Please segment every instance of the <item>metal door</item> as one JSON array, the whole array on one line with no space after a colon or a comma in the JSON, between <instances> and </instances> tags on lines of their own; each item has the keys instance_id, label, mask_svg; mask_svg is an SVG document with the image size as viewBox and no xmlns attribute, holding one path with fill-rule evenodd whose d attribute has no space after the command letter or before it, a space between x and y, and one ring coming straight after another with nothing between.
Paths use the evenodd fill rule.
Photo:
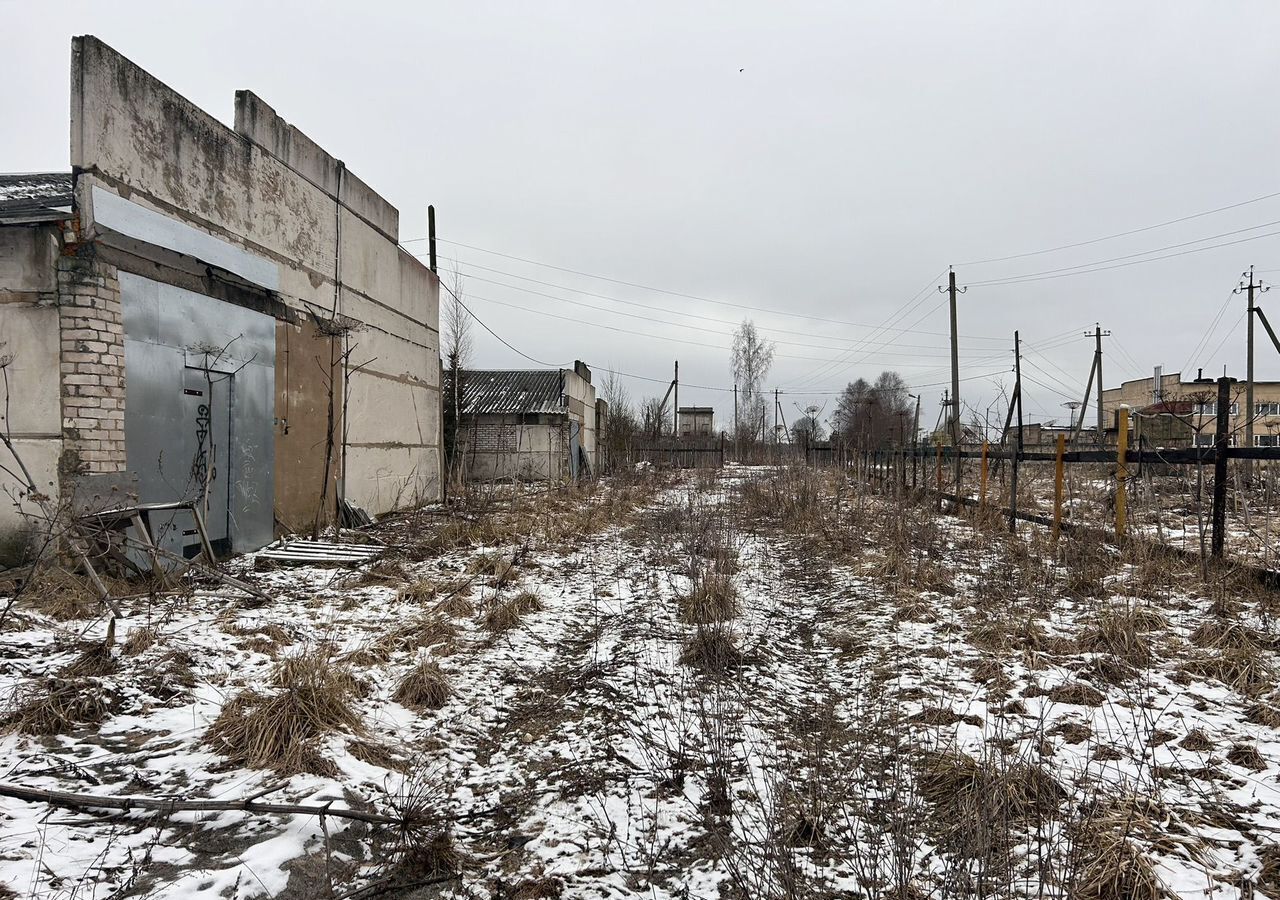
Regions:
<instances>
[{"instance_id":1,"label":"metal door","mask_svg":"<svg viewBox=\"0 0 1280 900\"><path fill-rule=\"evenodd\" d=\"M187 495L200 502L210 540L214 542L225 541L229 536L229 524L231 454L230 427L234 380L233 374L192 367L185 367L182 388L184 403L184 428L188 437L184 443L191 448ZM198 549L198 540L192 527L183 529L183 550Z\"/></svg>"}]
</instances>

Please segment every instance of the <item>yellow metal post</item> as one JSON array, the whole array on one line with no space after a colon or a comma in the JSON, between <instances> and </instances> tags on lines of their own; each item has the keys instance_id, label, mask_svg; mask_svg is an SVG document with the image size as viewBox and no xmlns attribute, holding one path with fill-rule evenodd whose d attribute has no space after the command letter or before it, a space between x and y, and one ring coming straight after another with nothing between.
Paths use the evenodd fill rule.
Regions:
<instances>
[{"instance_id":1,"label":"yellow metal post","mask_svg":"<svg viewBox=\"0 0 1280 900\"><path fill-rule=\"evenodd\" d=\"M1115 521L1115 532L1118 541L1123 538L1126 530L1127 501L1126 490L1129 410L1127 406L1121 406L1118 411L1117 465L1116 472Z\"/></svg>"},{"instance_id":2,"label":"yellow metal post","mask_svg":"<svg viewBox=\"0 0 1280 900\"><path fill-rule=\"evenodd\" d=\"M989 468L988 458L989 444L985 439L982 445L981 453L980 474L980 486L979 509L985 511Z\"/></svg>"},{"instance_id":3,"label":"yellow metal post","mask_svg":"<svg viewBox=\"0 0 1280 900\"><path fill-rule=\"evenodd\" d=\"M1055 541L1060 531L1064 490L1064 460L1066 436L1059 433L1057 442L1055 476L1055 489L1054 512L1052 535Z\"/></svg>"}]
</instances>

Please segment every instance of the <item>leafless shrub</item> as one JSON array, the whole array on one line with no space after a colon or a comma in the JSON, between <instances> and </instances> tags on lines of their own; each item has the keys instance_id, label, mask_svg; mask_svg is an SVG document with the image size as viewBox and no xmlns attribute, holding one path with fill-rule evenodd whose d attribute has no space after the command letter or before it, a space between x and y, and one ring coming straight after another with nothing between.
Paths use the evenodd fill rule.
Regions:
<instances>
[{"instance_id":1,"label":"leafless shrub","mask_svg":"<svg viewBox=\"0 0 1280 900\"><path fill-rule=\"evenodd\" d=\"M737 592L730 577L720 574L708 573L699 578L690 594L678 598L681 621L687 624L705 624L724 621L733 618L737 613Z\"/></svg>"},{"instance_id":2,"label":"leafless shrub","mask_svg":"<svg viewBox=\"0 0 1280 900\"><path fill-rule=\"evenodd\" d=\"M737 645L736 636L731 628L722 624L712 624L698 627L692 637L685 643L680 659L680 663L710 674L721 674L740 668L746 658Z\"/></svg>"}]
</instances>

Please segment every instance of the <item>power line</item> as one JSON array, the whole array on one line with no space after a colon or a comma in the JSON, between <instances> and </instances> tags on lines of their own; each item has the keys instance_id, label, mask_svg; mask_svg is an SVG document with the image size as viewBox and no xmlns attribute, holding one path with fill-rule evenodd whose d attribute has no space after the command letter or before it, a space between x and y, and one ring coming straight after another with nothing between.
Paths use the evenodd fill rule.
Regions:
<instances>
[{"instance_id":1,"label":"power line","mask_svg":"<svg viewBox=\"0 0 1280 900\"><path fill-rule=\"evenodd\" d=\"M464 267L506 276L539 285L634 307L722 324L737 325L733 321L697 314L599 293L561 284L545 281L464 260L460 262ZM565 299L558 295L546 294L516 285L467 273L466 277L524 292L556 299ZM811 337L828 337L830 336L770 327L767 331ZM819 319L830 323L859 328L874 328L879 327L867 324L825 319ZM974 335L961 335L969 340L1004 341L999 337ZM925 335L947 337L948 333L944 332L917 330L912 333ZM811 317L769 310L770 314L791 315L801 318ZM419 257L424 254L412 254Z\"/></svg>"},{"instance_id":2,"label":"power line","mask_svg":"<svg viewBox=\"0 0 1280 900\"><path fill-rule=\"evenodd\" d=\"M582 301L525 288L469 274L469 278L596 311L682 329L700 331L732 338L734 333L700 326L610 309ZM805 348L838 351L846 351L847 347L824 345L816 345L802 342L774 339L774 343ZM919 345L885 341L874 345L882 347L891 345L923 350L945 350L941 345ZM728 325L735 324L724 320L681 313L676 313ZM841 340L827 335L807 335L814 337ZM492 299L472 295L490 302L503 302ZM807 333L782 331L782 333L805 335ZM516 309L528 308L511 304ZM633 304L647 309L643 304ZM921 354L926 355L942 355L938 354Z\"/></svg>"},{"instance_id":3,"label":"power line","mask_svg":"<svg viewBox=\"0 0 1280 900\"><path fill-rule=\"evenodd\" d=\"M854 327L869 327L862 324L824 317L786 311L715 299L648 285L560 266L460 242L437 237L436 241L460 247L562 272L656 293L773 315L786 316ZM424 240L428 238L410 238L400 244ZM406 248L413 256L421 256L425 254L414 254ZM991 339L984 337L977 339Z\"/></svg>"},{"instance_id":4,"label":"power line","mask_svg":"<svg viewBox=\"0 0 1280 900\"><path fill-rule=\"evenodd\" d=\"M1186 372L1198 353L1205 347L1216 331L1234 295L1234 290L1226 295L1226 297L1212 321L1210 327L1202 335L1200 339L1180 368L1180 372Z\"/></svg>"},{"instance_id":5,"label":"power line","mask_svg":"<svg viewBox=\"0 0 1280 900\"><path fill-rule=\"evenodd\" d=\"M536 315L568 322L578 325L612 331L634 337L638 337L660 341L685 344L711 350L731 351L730 347L682 338L651 334L591 321L586 321L483 296L472 293L470 298ZM905 356L909 358L932 357L939 357L946 354L896 353L889 351L877 351L876 356ZM815 361L811 355L776 354L777 358ZM839 350L841 348L799 345L821 350Z\"/></svg>"},{"instance_id":6,"label":"power line","mask_svg":"<svg viewBox=\"0 0 1280 900\"><path fill-rule=\"evenodd\" d=\"M1184 216L1163 222L1088 240L1022 253L961 263L959 265L978 265L1024 258L1090 245L1148 231L1234 209L1280 196L1280 191L1259 197L1206 211Z\"/></svg>"},{"instance_id":7,"label":"power line","mask_svg":"<svg viewBox=\"0 0 1280 900\"><path fill-rule=\"evenodd\" d=\"M530 356L519 350L495 332L476 315L449 286L437 278L438 282L455 301L479 324L490 334L508 348L522 357L541 366L559 369L568 367L547 363Z\"/></svg>"},{"instance_id":8,"label":"power line","mask_svg":"<svg viewBox=\"0 0 1280 900\"><path fill-rule=\"evenodd\" d=\"M1170 258L1265 238L1280 234L1280 230L1227 242L1146 259L1135 258L1182 247L1280 224L1280 220L1274 221L1145 251L1077 265L969 283L970 286L985 286L1024 283L1112 269ZM1132 260L1118 265L1103 265L1124 260Z\"/></svg>"}]
</instances>

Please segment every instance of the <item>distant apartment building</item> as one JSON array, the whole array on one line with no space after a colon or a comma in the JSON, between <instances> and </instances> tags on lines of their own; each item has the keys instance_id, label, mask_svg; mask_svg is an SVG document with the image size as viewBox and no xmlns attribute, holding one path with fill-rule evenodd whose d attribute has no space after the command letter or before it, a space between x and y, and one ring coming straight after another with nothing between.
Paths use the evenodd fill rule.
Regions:
<instances>
[{"instance_id":1,"label":"distant apartment building","mask_svg":"<svg viewBox=\"0 0 1280 900\"><path fill-rule=\"evenodd\" d=\"M1137 421L1132 427L1150 442L1172 446L1185 445L1211 446L1216 442L1217 386L1215 379L1183 381L1180 373L1162 374L1124 382L1119 387L1103 390L1103 411L1107 430L1114 437L1117 412L1123 404L1137 414ZM1245 409L1245 385L1242 381L1233 385L1229 410L1229 443L1233 446L1244 446L1246 422L1252 417L1254 434L1253 444L1257 447L1280 447L1280 381L1256 381L1254 385L1254 407L1251 413Z\"/></svg>"}]
</instances>

